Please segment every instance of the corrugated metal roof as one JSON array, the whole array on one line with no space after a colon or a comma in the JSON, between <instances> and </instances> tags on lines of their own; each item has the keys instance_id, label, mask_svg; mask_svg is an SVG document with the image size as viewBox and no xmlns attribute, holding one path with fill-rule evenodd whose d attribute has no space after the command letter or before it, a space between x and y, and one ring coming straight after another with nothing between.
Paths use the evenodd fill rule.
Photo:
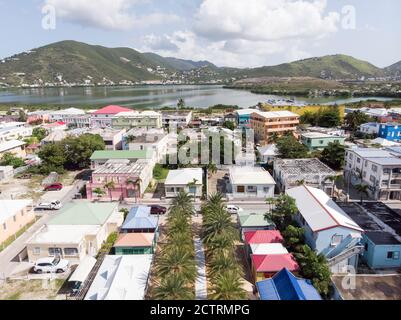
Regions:
<instances>
[{"instance_id":1,"label":"corrugated metal roof","mask_svg":"<svg viewBox=\"0 0 401 320\"><path fill-rule=\"evenodd\" d=\"M336 227L340 226L362 232L364 230L355 222L322 190L303 185L286 191L287 194L296 200L296 204L300 213L314 232Z\"/></svg>"},{"instance_id":2,"label":"corrugated metal roof","mask_svg":"<svg viewBox=\"0 0 401 320\"><path fill-rule=\"evenodd\" d=\"M154 216L151 216L150 212L151 208L144 206L141 206L132 208L121 228L121 230L130 229L156 229L158 225L158 218Z\"/></svg>"},{"instance_id":3,"label":"corrugated metal roof","mask_svg":"<svg viewBox=\"0 0 401 320\"><path fill-rule=\"evenodd\" d=\"M271 243L279 243L283 242L283 238L279 230L258 230L256 231L248 231L244 233L245 243L250 244Z\"/></svg>"},{"instance_id":4,"label":"corrugated metal roof","mask_svg":"<svg viewBox=\"0 0 401 320\"><path fill-rule=\"evenodd\" d=\"M256 283L256 284L261 300L322 300L321 296L309 281L302 279L296 278L288 269L283 269L272 278L261 281Z\"/></svg>"},{"instance_id":5,"label":"corrugated metal roof","mask_svg":"<svg viewBox=\"0 0 401 320\"><path fill-rule=\"evenodd\" d=\"M252 263L255 268L257 272L276 272L281 271L284 267L291 271L298 271L299 267L292 254L287 254L265 255L251 255Z\"/></svg>"},{"instance_id":6,"label":"corrugated metal roof","mask_svg":"<svg viewBox=\"0 0 401 320\"><path fill-rule=\"evenodd\" d=\"M103 151L95 151L92 155L90 159L93 161L94 160L115 159L149 159L153 156L153 151L151 150L139 150L131 151L125 150L109 151L105 150Z\"/></svg>"}]
</instances>

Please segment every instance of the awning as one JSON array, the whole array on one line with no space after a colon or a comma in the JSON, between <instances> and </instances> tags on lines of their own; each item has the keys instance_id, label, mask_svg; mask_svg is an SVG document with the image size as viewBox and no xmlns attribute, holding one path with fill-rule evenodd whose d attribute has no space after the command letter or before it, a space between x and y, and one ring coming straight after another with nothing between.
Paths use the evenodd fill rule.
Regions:
<instances>
[{"instance_id":1,"label":"awning","mask_svg":"<svg viewBox=\"0 0 401 320\"><path fill-rule=\"evenodd\" d=\"M79 282L83 283L86 279L93 268L97 261L96 259L90 256L87 256L79 265L71 276L69 280L67 281L72 282Z\"/></svg>"}]
</instances>

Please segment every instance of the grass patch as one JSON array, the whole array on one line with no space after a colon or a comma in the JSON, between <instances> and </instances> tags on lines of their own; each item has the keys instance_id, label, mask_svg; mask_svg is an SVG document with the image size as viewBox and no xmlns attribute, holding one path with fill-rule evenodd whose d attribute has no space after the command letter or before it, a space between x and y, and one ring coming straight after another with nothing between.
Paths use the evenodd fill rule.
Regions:
<instances>
[{"instance_id":1,"label":"grass patch","mask_svg":"<svg viewBox=\"0 0 401 320\"><path fill-rule=\"evenodd\" d=\"M167 178L169 171L167 168L165 168L159 164L156 164L154 169L153 172L153 178L159 182L162 182Z\"/></svg>"},{"instance_id":2,"label":"grass patch","mask_svg":"<svg viewBox=\"0 0 401 320\"><path fill-rule=\"evenodd\" d=\"M22 293L23 292L17 292L7 297L5 300L20 300Z\"/></svg>"}]
</instances>

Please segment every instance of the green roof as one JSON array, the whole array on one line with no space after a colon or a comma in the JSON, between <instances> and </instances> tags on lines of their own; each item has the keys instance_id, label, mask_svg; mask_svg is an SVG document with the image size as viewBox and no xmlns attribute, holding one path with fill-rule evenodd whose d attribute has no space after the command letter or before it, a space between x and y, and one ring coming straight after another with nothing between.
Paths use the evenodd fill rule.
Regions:
<instances>
[{"instance_id":1,"label":"green roof","mask_svg":"<svg viewBox=\"0 0 401 320\"><path fill-rule=\"evenodd\" d=\"M103 225L113 212L119 204L115 203L93 203L85 200L83 201L74 201L67 204L61 209L59 214L55 217L49 221L48 225Z\"/></svg>"},{"instance_id":2,"label":"green roof","mask_svg":"<svg viewBox=\"0 0 401 320\"><path fill-rule=\"evenodd\" d=\"M150 159L152 156L153 151L145 149L146 150L140 150L130 151L126 150L108 151L95 151L92 155L90 159L93 160L114 159L120 160L121 159Z\"/></svg>"},{"instance_id":3,"label":"green roof","mask_svg":"<svg viewBox=\"0 0 401 320\"><path fill-rule=\"evenodd\" d=\"M251 214L247 215L244 215L239 217L239 219L241 227L258 227L271 226L275 224L269 219L265 218L264 214Z\"/></svg>"}]
</instances>

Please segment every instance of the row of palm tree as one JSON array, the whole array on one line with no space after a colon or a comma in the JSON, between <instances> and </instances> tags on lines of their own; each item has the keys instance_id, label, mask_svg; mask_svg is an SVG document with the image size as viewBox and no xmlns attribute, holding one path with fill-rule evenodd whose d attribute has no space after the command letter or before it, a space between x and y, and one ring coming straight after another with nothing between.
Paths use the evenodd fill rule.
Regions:
<instances>
[{"instance_id":1,"label":"row of palm tree","mask_svg":"<svg viewBox=\"0 0 401 320\"><path fill-rule=\"evenodd\" d=\"M150 295L153 300L192 300L195 298L194 285L197 275L195 260L195 253L191 220L194 210L192 198L188 193L182 192L174 199L169 211L167 222L166 240L162 245L160 254L156 260L156 274L158 279L157 284L151 291Z\"/></svg>"},{"instance_id":2,"label":"row of palm tree","mask_svg":"<svg viewBox=\"0 0 401 320\"><path fill-rule=\"evenodd\" d=\"M217 193L210 196L208 200L202 207L203 220L202 233L202 239L206 249L206 256L208 271L208 276L212 284L211 291L209 298L215 300L241 300L247 297L246 293L242 288L241 279L243 275L243 270L236 256L236 242L239 238L239 233L231 220L231 216L227 211L221 194Z\"/></svg>"}]
</instances>

